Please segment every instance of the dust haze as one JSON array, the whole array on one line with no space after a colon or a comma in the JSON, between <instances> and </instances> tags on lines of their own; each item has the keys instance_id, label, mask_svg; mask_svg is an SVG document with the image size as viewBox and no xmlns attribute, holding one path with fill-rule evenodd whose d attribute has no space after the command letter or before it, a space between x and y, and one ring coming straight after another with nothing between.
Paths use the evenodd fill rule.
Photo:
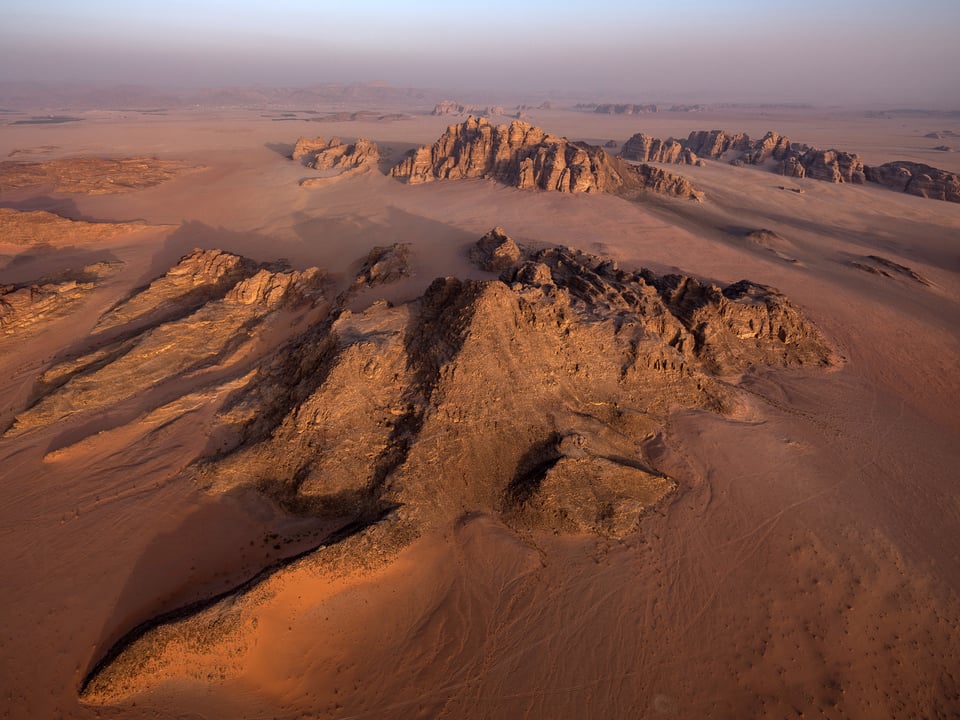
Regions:
<instances>
[{"instance_id":1,"label":"dust haze","mask_svg":"<svg viewBox=\"0 0 960 720\"><path fill-rule=\"evenodd\" d=\"M654 102L691 101L721 102L908 105L941 109L956 107L960 94L954 71L960 61L954 30L960 23L957 5L930 0L904 8L889 3L833 6L811 3L793 11L743 2L722 8L693 2L671 3L669 8L596 3L591 6L495 3L479 13L428 2L407 12L378 3L366 8L280 4L272 13L254 16L250 8L173 6L169 11L64 8L58 16L52 9L14 10L0 34L0 81L98 86L128 84L183 88L260 85L286 87L332 82L381 81L400 87L428 88L453 93L492 91L512 97L558 95Z\"/></svg>"}]
</instances>

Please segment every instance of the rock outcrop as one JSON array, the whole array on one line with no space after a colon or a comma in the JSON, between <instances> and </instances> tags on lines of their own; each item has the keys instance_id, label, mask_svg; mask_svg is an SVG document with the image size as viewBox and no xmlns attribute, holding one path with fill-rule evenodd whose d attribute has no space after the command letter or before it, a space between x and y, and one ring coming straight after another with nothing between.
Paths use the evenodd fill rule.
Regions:
<instances>
[{"instance_id":1,"label":"rock outcrop","mask_svg":"<svg viewBox=\"0 0 960 720\"><path fill-rule=\"evenodd\" d=\"M394 306L378 301L360 313L345 308L354 295L346 291L331 312L262 364L255 379L221 410L218 421L244 441L185 470L207 492L225 492L240 486L256 487L293 513L323 521L333 539L292 563L316 568L328 576L385 562L420 532L449 524L470 510L495 514L519 531L590 532L617 538L635 532L646 513L676 489L676 482L659 471L645 448L678 406L724 413L737 402L737 389L721 378L763 363L784 366L830 364L830 351L805 317L775 290L744 281L722 288L684 276L622 270L613 261L555 246L535 251L518 246L497 227L478 242L476 259L502 269L499 280L436 279L418 300ZM281 563L197 611L176 613L136 629L107 654L82 683L85 703L112 702L153 682L192 673L207 643L224 641L223 621L250 623L264 597L289 568ZM391 248L378 248L363 267L388 259ZM188 644L195 659L185 666L182 651ZM207 347L196 347L195 362L205 356ZM104 372L119 360L86 374ZM45 407L59 392L39 401Z\"/></svg>"},{"instance_id":2,"label":"rock outcrop","mask_svg":"<svg viewBox=\"0 0 960 720\"><path fill-rule=\"evenodd\" d=\"M27 284L0 284L0 342L7 336L14 342L43 323L58 319L68 314L105 278L117 271L123 263L117 262L102 262L86 266L78 271L68 271Z\"/></svg>"},{"instance_id":3,"label":"rock outcrop","mask_svg":"<svg viewBox=\"0 0 960 720\"><path fill-rule=\"evenodd\" d=\"M103 316L97 326L100 330L121 325L127 331L115 339L108 338L88 353L54 364L37 380L40 396L32 406L18 415L6 435L18 435L80 413L85 417L137 395L170 393L165 387L201 382L205 370L240 365L258 335L264 332L280 309L312 307L322 300L323 275L315 268L301 272L258 268L248 260L222 251L195 251L166 275ZM194 312L184 313L202 298L208 298ZM151 320L144 328L145 315Z\"/></svg>"},{"instance_id":4,"label":"rock outcrop","mask_svg":"<svg viewBox=\"0 0 960 720\"><path fill-rule=\"evenodd\" d=\"M449 115L472 115L486 116L497 115L502 116L506 114L505 110L503 106L488 106L466 105L450 100L444 100L437 104L430 114L434 116Z\"/></svg>"},{"instance_id":5,"label":"rock outcrop","mask_svg":"<svg viewBox=\"0 0 960 720\"><path fill-rule=\"evenodd\" d=\"M604 103L596 106L593 111L596 113L607 114L620 114L631 115L640 114L655 113L659 110L656 104L616 104Z\"/></svg>"},{"instance_id":6,"label":"rock outcrop","mask_svg":"<svg viewBox=\"0 0 960 720\"><path fill-rule=\"evenodd\" d=\"M638 133L633 136L622 146L621 155L625 159L638 161L643 163L650 162L677 164L694 164L688 159L696 159L684 155L684 146L678 141L671 138L664 140L651 137L643 133Z\"/></svg>"},{"instance_id":7,"label":"rock outcrop","mask_svg":"<svg viewBox=\"0 0 960 720\"><path fill-rule=\"evenodd\" d=\"M648 177L629 164L610 156L601 148L555 136L522 121L515 121L508 125L493 126L486 119L469 117L464 123L453 125L430 147L425 146L413 151L390 172L391 176L404 179L411 184L427 182L438 179L491 178L518 188L576 193L605 192L628 196L647 188L687 197L699 199L701 195L681 177L670 181L659 175L653 184L648 184Z\"/></svg>"},{"instance_id":8,"label":"rock outcrop","mask_svg":"<svg viewBox=\"0 0 960 720\"><path fill-rule=\"evenodd\" d=\"M50 185L56 192L96 195L126 192L156 186L190 169L184 162L146 157L106 158L92 157L80 157L37 163L6 161L0 162L0 190Z\"/></svg>"},{"instance_id":9,"label":"rock outcrop","mask_svg":"<svg viewBox=\"0 0 960 720\"><path fill-rule=\"evenodd\" d=\"M221 299L238 283L254 275L260 267L251 260L225 251L196 249L180 259L176 265L145 287L139 289L106 312L99 318L94 330L98 332L121 326L129 328L149 322L157 323L190 314L212 300Z\"/></svg>"},{"instance_id":10,"label":"rock outcrop","mask_svg":"<svg viewBox=\"0 0 960 720\"><path fill-rule=\"evenodd\" d=\"M867 181L880 184L895 190L922 197L960 203L960 178L958 174L935 168L925 164L903 161L898 161L864 169Z\"/></svg>"},{"instance_id":11,"label":"rock outcrop","mask_svg":"<svg viewBox=\"0 0 960 720\"><path fill-rule=\"evenodd\" d=\"M300 137L296 142L291 155L291 159L300 161L305 164L313 159L318 151L325 149L328 145L328 141L322 137L309 138L307 137Z\"/></svg>"},{"instance_id":12,"label":"rock outcrop","mask_svg":"<svg viewBox=\"0 0 960 720\"><path fill-rule=\"evenodd\" d=\"M636 171L638 175L642 180L643 187L657 193L700 200L704 197L702 192L696 190L692 184L685 178L668 172L660 168L644 164L637 166Z\"/></svg>"},{"instance_id":13,"label":"rock outcrop","mask_svg":"<svg viewBox=\"0 0 960 720\"><path fill-rule=\"evenodd\" d=\"M145 223L123 223L89 222L69 219L47 211L21 211L9 208L0 208L0 244L27 245L47 244L52 245L85 243L105 240L128 233L150 228Z\"/></svg>"},{"instance_id":14,"label":"rock outcrop","mask_svg":"<svg viewBox=\"0 0 960 720\"><path fill-rule=\"evenodd\" d=\"M728 152L742 153L753 148L753 146L748 136L744 133L729 134L722 130L715 130L711 131L692 131L683 145L697 155L705 158L718 159Z\"/></svg>"},{"instance_id":15,"label":"rock outcrop","mask_svg":"<svg viewBox=\"0 0 960 720\"><path fill-rule=\"evenodd\" d=\"M653 138L643 133L634 134L622 147L621 156L628 160L669 164L697 164L699 158L726 159L735 164L763 165L776 160L775 171L787 177L807 178L835 183L877 183L896 190L932 199L960 202L960 175L923 164L905 161L893 162L870 168L865 167L859 155L834 149L824 150L793 143L786 137L771 131L759 140L753 141L744 133L729 134L721 130L691 132L686 140Z\"/></svg>"},{"instance_id":16,"label":"rock outcrop","mask_svg":"<svg viewBox=\"0 0 960 720\"><path fill-rule=\"evenodd\" d=\"M799 163L804 167L805 177L813 179L836 183L852 183L861 184L865 182L864 166L859 156L855 154L832 150L825 151L812 149L804 153L799 159Z\"/></svg>"},{"instance_id":17,"label":"rock outcrop","mask_svg":"<svg viewBox=\"0 0 960 720\"><path fill-rule=\"evenodd\" d=\"M345 171L376 166L380 156L378 146L365 138L359 138L353 143L344 143L338 138L333 138L328 141L318 138L301 138L297 141L292 157L307 166L317 170L334 169Z\"/></svg>"},{"instance_id":18,"label":"rock outcrop","mask_svg":"<svg viewBox=\"0 0 960 720\"><path fill-rule=\"evenodd\" d=\"M521 250L514 240L507 236L503 228L497 227L488 232L470 249L469 255L471 260L482 269L486 271L499 273L515 265L521 259Z\"/></svg>"}]
</instances>

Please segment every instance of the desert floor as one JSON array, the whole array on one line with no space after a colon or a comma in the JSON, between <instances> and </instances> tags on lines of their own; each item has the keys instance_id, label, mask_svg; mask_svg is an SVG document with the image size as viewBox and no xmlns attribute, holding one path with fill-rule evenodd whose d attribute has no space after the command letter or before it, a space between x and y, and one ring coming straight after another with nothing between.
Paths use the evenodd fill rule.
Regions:
<instances>
[{"instance_id":1,"label":"desert floor","mask_svg":"<svg viewBox=\"0 0 960 720\"><path fill-rule=\"evenodd\" d=\"M693 411L672 415L658 451L660 467L681 483L681 492L646 518L639 532L619 542L588 536L517 536L494 518L477 512L407 547L388 567L335 580L288 575L220 676L145 682L142 692L118 705L83 705L77 695L83 677L117 638L144 620L234 585L278 557L263 536L296 533L298 524L256 495L208 496L178 476L204 449L213 403L180 416L158 433L144 431L135 406L94 420L70 419L0 443L0 718L765 717L957 717L960 706L960 205L899 194L881 187L836 185L723 164L674 168L707 194L703 204L656 197L636 204L612 197L524 192L481 180L409 186L375 172L307 190L297 183L315 172L286 158L300 134L373 139L394 162L411 146L432 142L455 118L419 114L392 122L314 123L276 120L276 111L198 110L166 113L88 112L78 124L0 126L0 159L36 160L83 155L147 155L187 161L198 169L152 189L102 196L67 195L33 189L1 191L0 207L50 210L75 219L146 222L157 227L91 244L0 245L0 283L29 282L60 269L111 258L126 264L75 313L25 338L0 336L0 426L26 407L36 378L66 347L80 347L100 312L161 273L194 247L222 248L263 261L286 257L295 268L324 267L344 282L373 245L412 242L415 276L382 292L391 301L414 298L438 275L477 276L465 248L498 225L520 242L568 245L658 271L677 269L724 284L746 278L782 289L818 325L843 361L830 371L759 370L742 379L746 409L734 418ZM868 164L905 158L960 172L960 153L935 152L928 131L960 130L957 119L916 116L872 117L839 111L733 110L626 117L556 110L531 111L530 122L572 139L621 143L635 132L681 137L696 129L783 133L800 142L858 152ZM851 265L873 254L909 267L930 283L868 273ZM747 243L745 230L772 229L781 239L773 248ZM184 667L210 659L184 657Z\"/></svg>"}]
</instances>

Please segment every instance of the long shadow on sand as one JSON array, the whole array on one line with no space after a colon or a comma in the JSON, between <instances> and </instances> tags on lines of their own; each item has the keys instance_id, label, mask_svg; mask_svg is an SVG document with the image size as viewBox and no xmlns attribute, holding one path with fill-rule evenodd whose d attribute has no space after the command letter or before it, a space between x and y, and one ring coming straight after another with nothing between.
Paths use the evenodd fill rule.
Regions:
<instances>
[{"instance_id":1,"label":"long shadow on sand","mask_svg":"<svg viewBox=\"0 0 960 720\"><path fill-rule=\"evenodd\" d=\"M73 198L55 197L42 195L22 200L0 200L0 208L8 208L23 212L36 211L46 211L68 219L93 223L121 223L144 222L144 218L104 218L87 215L82 212Z\"/></svg>"},{"instance_id":2,"label":"long shadow on sand","mask_svg":"<svg viewBox=\"0 0 960 720\"><path fill-rule=\"evenodd\" d=\"M13 256L0 256L0 283L31 284L50 276L69 271L81 272L84 266L100 262L115 262L119 259L110 251L86 247L56 246L44 244L32 246ZM10 259L4 263L4 257Z\"/></svg>"},{"instance_id":3,"label":"long shadow on sand","mask_svg":"<svg viewBox=\"0 0 960 720\"><path fill-rule=\"evenodd\" d=\"M386 246L396 243L411 243L413 254L412 261L414 273L422 277L425 288L435 276L451 274L465 274L475 270L467 259L467 247L479 238L477 234L388 205L375 216L350 212L313 218L301 213L293 229L307 247L313 249L318 265L336 273L353 273L359 268L365 255L375 246ZM498 223L491 218L491 228Z\"/></svg>"},{"instance_id":4,"label":"long shadow on sand","mask_svg":"<svg viewBox=\"0 0 960 720\"><path fill-rule=\"evenodd\" d=\"M288 143L265 143L264 147L278 154L287 159L291 159L292 154L296 144Z\"/></svg>"}]
</instances>

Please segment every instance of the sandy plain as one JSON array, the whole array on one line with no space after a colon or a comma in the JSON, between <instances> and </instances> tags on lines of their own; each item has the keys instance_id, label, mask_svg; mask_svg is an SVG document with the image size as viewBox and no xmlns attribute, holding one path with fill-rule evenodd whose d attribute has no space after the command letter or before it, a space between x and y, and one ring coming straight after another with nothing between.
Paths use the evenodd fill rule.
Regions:
<instances>
[{"instance_id":1,"label":"sandy plain","mask_svg":"<svg viewBox=\"0 0 960 720\"><path fill-rule=\"evenodd\" d=\"M316 189L297 186L314 172L285 158L299 134L371 138L394 161L413 145L432 142L453 119L418 114L393 122L279 122L274 112L196 110L154 114L88 112L78 124L0 127L0 157L36 160L85 155L154 155L201 168L153 188L115 195L84 196L25 189L2 191L0 205L90 220L137 221L158 227L81 244L0 245L0 283L26 282L76 264L119 259L125 267L86 299L83 309L24 338L0 338L0 421L5 425L28 404L36 377L66 348L81 349L99 313L161 273L194 247L227 249L263 261L286 257L296 269L319 265L344 284L370 246L411 242L415 275L377 295L397 302L415 297L438 275L488 277L468 263L465 248L496 224L526 243L568 245L660 271L680 270L725 283L747 278L780 288L819 326L843 362L830 371L755 371L741 380L747 408L734 418L693 411L672 415L657 453L660 465L682 488L625 540L543 534L521 539L492 516L471 511L444 530L419 539L383 568L331 578L295 572L276 579L256 623L234 644L183 658L183 673L143 680L141 691L112 705L85 704L77 696L84 677L118 637L145 620L234 586L270 563L311 545L311 527L253 494L207 495L178 475L206 446L217 397L152 427L136 398L93 419L65 421L0 442L0 618L0 718L754 717L955 717L960 711L960 409L960 207L868 186L839 186L715 163L678 169L707 194L703 204L652 197L646 202L520 191L479 180L408 186L374 172ZM622 117L556 110L531 112L531 122L572 139L621 142L635 132L680 137L695 129L777 130L803 143L860 152L867 163L908 158L958 172L960 155L933 151L925 133L960 127L944 117L868 117L836 111L737 110ZM930 283L868 273L851 264L873 254L909 267ZM771 248L745 242L742 229L773 229L782 240ZM265 540L289 537L281 549Z\"/></svg>"}]
</instances>

